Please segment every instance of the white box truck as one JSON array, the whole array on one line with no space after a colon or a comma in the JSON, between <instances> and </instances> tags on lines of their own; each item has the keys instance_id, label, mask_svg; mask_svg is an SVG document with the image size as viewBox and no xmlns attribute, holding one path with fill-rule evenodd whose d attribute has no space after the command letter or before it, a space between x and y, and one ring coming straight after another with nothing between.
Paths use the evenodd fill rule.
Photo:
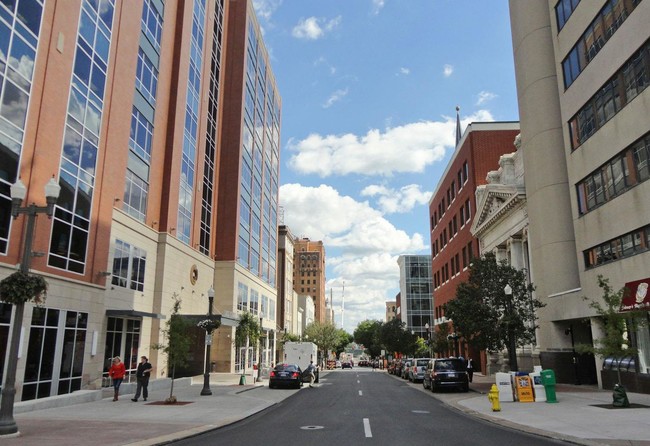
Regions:
<instances>
[{"instance_id":1,"label":"white box truck","mask_svg":"<svg viewBox=\"0 0 650 446\"><path fill-rule=\"evenodd\" d=\"M290 364L297 364L303 372L309 365L312 360L316 367L315 378L315 382L319 382L319 373L320 369L318 365L318 349L317 345L311 342L286 342L284 345L284 357L283 362Z\"/></svg>"}]
</instances>

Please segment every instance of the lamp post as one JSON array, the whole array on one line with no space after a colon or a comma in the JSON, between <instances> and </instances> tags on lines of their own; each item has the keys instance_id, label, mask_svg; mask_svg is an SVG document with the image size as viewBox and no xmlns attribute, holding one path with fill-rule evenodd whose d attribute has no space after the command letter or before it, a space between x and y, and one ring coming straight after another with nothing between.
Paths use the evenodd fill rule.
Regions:
<instances>
[{"instance_id":1,"label":"lamp post","mask_svg":"<svg viewBox=\"0 0 650 446\"><path fill-rule=\"evenodd\" d=\"M205 347L204 381L203 387L200 394L202 396L212 395L210 387L210 354L212 342L212 331L206 330ZM211 321L212 317L212 312L213 302L215 294L214 288L211 286L207 292L209 303L208 313L208 317Z\"/></svg>"},{"instance_id":2,"label":"lamp post","mask_svg":"<svg viewBox=\"0 0 650 446\"><path fill-rule=\"evenodd\" d=\"M262 376L261 378L262 368L263 350L262 341L262 335L263 317L259 318L260 327L259 348L259 353L256 382L262 382Z\"/></svg>"},{"instance_id":3,"label":"lamp post","mask_svg":"<svg viewBox=\"0 0 650 446\"><path fill-rule=\"evenodd\" d=\"M433 359L433 355L431 343L431 328L428 322L426 323L425 324L425 328L427 332L427 342L429 350L429 357Z\"/></svg>"},{"instance_id":4,"label":"lamp post","mask_svg":"<svg viewBox=\"0 0 650 446\"><path fill-rule=\"evenodd\" d=\"M516 351L516 341L512 318L513 318L513 289L508 283L504 288L504 292L506 296L507 316L507 328L508 344L509 362L511 371L518 371L518 367Z\"/></svg>"},{"instance_id":5,"label":"lamp post","mask_svg":"<svg viewBox=\"0 0 650 446\"><path fill-rule=\"evenodd\" d=\"M27 189L19 178L11 187L10 191L12 202L11 215L15 219L21 214L25 214L28 218L20 267L20 271L25 274L29 273L32 255L33 234L35 226L36 215L44 213L50 218L53 214L55 205L61 189L58 183L53 178L45 185L46 206L38 206L34 203L24 207L20 207L27 194ZM5 381L2 390L2 400L0 406L0 436L18 434L18 427L13 417L13 409L16 390L15 385L20 335L24 313L24 303L16 303L11 338Z\"/></svg>"}]
</instances>

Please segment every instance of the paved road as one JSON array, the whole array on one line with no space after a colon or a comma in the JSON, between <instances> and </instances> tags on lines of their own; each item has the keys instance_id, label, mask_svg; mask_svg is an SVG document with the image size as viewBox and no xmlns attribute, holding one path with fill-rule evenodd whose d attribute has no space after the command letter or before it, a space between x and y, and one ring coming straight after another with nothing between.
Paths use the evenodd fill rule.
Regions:
<instances>
[{"instance_id":1,"label":"paved road","mask_svg":"<svg viewBox=\"0 0 650 446\"><path fill-rule=\"evenodd\" d=\"M322 379L321 384L312 389L305 387L280 403L250 418L214 431L174 443L179 446L189 446L211 444L297 444L316 445L353 444L365 441L372 441L374 445L466 445L470 444L528 446L568 444L500 427L466 415L445 405L429 393L421 391L413 386L382 373L356 369L332 372ZM293 392L289 390L279 389L275 392Z\"/></svg>"}]
</instances>

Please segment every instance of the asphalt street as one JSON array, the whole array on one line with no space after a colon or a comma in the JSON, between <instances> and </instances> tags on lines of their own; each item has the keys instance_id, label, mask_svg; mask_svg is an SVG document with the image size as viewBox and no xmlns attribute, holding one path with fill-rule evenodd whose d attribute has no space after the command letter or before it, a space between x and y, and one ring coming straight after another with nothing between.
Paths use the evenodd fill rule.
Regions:
<instances>
[{"instance_id":1,"label":"asphalt street","mask_svg":"<svg viewBox=\"0 0 650 446\"><path fill-rule=\"evenodd\" d=\"M424 392L417 387L396 379L384 373L356 369L333 372L322 378L320 384L314 388L305 387L299 392L280 389L275 392L294 392L289 398L253 416L239 422L201 435L175 442L174 445L239 444L289 444L324 445L371 442L375 445L463 445L474 444L507 446L524 445L528 446L569 444L513 430L477 419L445 405L428 392Z\"/></svg>"}]
</instances>

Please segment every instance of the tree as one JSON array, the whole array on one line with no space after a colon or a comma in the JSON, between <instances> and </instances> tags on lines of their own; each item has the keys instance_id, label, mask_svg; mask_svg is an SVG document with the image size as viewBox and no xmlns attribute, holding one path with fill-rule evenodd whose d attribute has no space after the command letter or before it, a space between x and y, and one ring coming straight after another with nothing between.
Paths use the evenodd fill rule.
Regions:
<instances>
[{"instance_id":1,"label":"tree","mask_svg":"<svg viewBox=\"0 0 650 446\"><path fill-rule=\"evenodd\" d=\"M310 341L315 343L318 347L320 352L322 353L321 357L325 357L327 352L335 349L340 344L340 335L335 326L331 323L322 323L318 321L314 321L305 328L304 333Z\"/></svg>"},{"instance_id":2,"label":"tree","mask_svg":"<svg viewBox=\"0 0 650 446\"><path fill-rule=\"evenodd\" d=\"M440 324L434 332L431 340L430 341L430 347L433 352L439 355L443 355L452 348L448 335L450 334L448 324Z\"/></svg>"},{"instance_id":3,"label":"tree","mask_svg":"<svg viewBox=\"0 0 650 446\"><path fill-rule=\"evenodd\" d=\"M335 348L335 352L337 357L343 352L348 345L354 341L353 335L349 334L349 333L342 329L337 330L339 338L339 341Z\"/></svg>"},{"instance_id":4,"label":"tree","mask_svg":"<svg viewBox=\"0 0 650 446\"><path fill-rule=\"evenodd\" d=\"M372 357L377 357L381 355L382 345L379 334L383 323L378 320L366 320L359 323L357 327L354 331L354 342L363 345L367 352Z\"/></svg>"},{"instance_id":5,"label":"tree","mask_svg":"<svg viewBox=\"0 0 650 446\"><path fill-rule=\"evenodd\" d=\"M243 312L240 316L238 325L235 332L235 343L236 347L240 348L245 346L244 365L242 371L242 375L245 375L246 370L246 366L248 362L249 347L251 343L255 344L261 336L261 329L258 318L249 312Z\"/></svg>"},{"instance_id":6,"label":"tree","mask_svg":"<svg viewBox=\"0 0 650 446\"><path fill-rule=\"evenodd\" d=\"M413 345L416 337L406 330L406 323L405 323L398 319L392 319L392 320L382 325L379 331L379 340L386 350L392 353L397 353L408 354L413 352Z\"/></svg>"},{"instance_id":7,"label":"tree","mask_svg":"<svg viewBox=\"0 0 650 446\"><path fill-rule=\"evenodd\" d=\"M594 340L594 345L582 344L576 345L576 350L580 353L591 353L602 358L613 357L620 359L625 356L637 355L637 350L628 345L627 327L629 319L634 324L641 323L643 312L636 312L620 313L621 302L629 291L624 287L615 292L610 285L608 279L598 274L598 285L603 291L602 302L584 297L582 298L589 302L589 306L594 309L599 317L603 327L604 337ZM617 375L619 386L621 382L620 370L617 366Z\"/></svg>"},{"instance_id":8,"label":"tree","mask_svg":"<svg viewBox=\"0 0 650 446\"><path fill-rule=\"evenodd\" d=\"M479 259L474 259L470 269L470 276L468 281L459 285L457 289L456 298L444 305L445 316L452 320L455 331L469 344L482 349L497 350L507 349L510 361L510 369L514 371L518 370L516 352L516 347L532 343L535 335L535 309L545 306L542 302L533 297L534 286L527 283L524 272L508 265L506 261L497 262L494 254L488 253ZM507 285L510 293L505 292Z\"/></svg>"},{"instance_id":9,"label":"tree","mask_svg":"<svg viewBox=\"0 0 650 446\"><path fill-rule=\"evenodd\" d=\"M192 325L190 321L180 315L181 300L175 292L173 295L174 302L170 317L166 323L165 329L162 330L164 343L151 345L153 349L160 350L167 356L168 375L172 380L170 390L170 395L166 402L171 403L177 402L173 394L176 368L186 364L191 342L189 332Z\"/></svg>"}]
</instances>

